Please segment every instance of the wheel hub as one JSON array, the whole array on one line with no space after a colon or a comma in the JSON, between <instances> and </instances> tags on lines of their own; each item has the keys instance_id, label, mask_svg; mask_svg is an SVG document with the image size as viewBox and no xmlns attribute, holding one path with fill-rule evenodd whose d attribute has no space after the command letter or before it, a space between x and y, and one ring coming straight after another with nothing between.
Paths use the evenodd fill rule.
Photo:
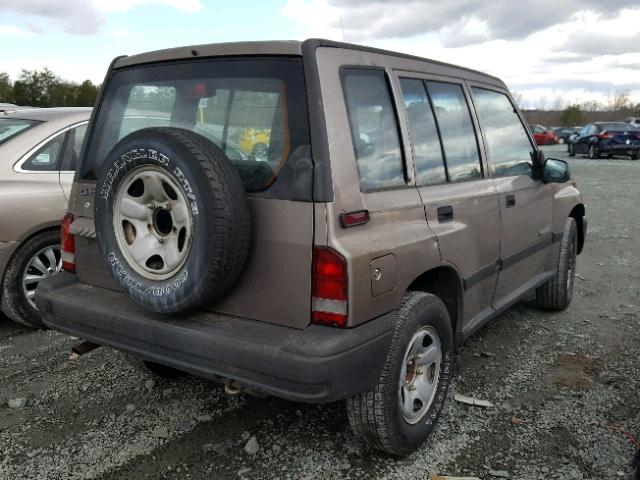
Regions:
<instances>
[{"instance_id":1,"label":"wheel hub","mask_svg":"<svg viewBox=\"0 0 640 480\"><path fill-rule=\"evenodd\" d=\"M169 278L181 269L188 257L192 241L193 223L188 200L182 186L166 171L153 165L146 165L130 171L121 182L114 204L113 224L117 243L127 263L142 277L152 280L161 280Z\"/></svg>"},{"instance_id":2,"label":"wheel hub","mask_svg":"<svg viewBox=\"0 0 640 480\"><path fill-rule=\"evenodd\" d=\"M53 276L59 272L62 266L62 260L60 252L60 247L57 245L50 245L38 251L28 262L22 277L22 281L23 293L28 303L33 309L38 310L35 303L35 291L40 281Z\"/></svg>"},{"instance_id":3,"label":"wheel hub","mask_svg":"<svg viewBox=\"0 0 640 480\"><path fill-rule=\"evenodd\" d=\"M413 336L406 350L402 366L402 372L399 391L399 401L403 419L410 424L414 424L418 422L425 416L435 397L438 385L442 360L442 348L439 336L434 327L426 326L419 329Z\"/></svg>"}]
</instances>

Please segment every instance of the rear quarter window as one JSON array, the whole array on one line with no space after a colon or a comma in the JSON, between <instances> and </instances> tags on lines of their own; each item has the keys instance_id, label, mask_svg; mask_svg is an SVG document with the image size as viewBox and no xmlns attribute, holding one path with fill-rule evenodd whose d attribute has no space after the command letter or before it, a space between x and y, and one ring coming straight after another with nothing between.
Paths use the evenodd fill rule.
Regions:
<instances>
[{"instance_id":1,"label":"rear quarter window","mask_svg":"<svg viewBox=\"0 0 640 480\"><path fill-rule=\"evenodd\" d=\"M403 161L397 121L385 72L381 70L346 68L342 70L342 79L354 150L361 189L365 191L369 190L398 187L405 184Z\"/></svg>"}]
</instances>

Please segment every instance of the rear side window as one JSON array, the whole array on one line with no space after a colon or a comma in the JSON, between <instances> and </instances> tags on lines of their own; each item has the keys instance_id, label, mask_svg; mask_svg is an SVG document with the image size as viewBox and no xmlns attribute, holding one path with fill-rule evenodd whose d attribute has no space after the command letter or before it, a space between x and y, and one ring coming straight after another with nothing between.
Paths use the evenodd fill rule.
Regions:
<instances>
[{"instance_id":1,"label":"rear side window","mask_svg":"<svg viewBox=\"0 0 640 480\"><path fill-rule=\"evenodd\" d=\"M482 178L482 173L477 141L471 118L470 111L461 86L456 84L428 81L427 85L428 91L432 100L442 139L450 182L456 182Z\"/></svg>"},{"instance_id":2,"label":"rear side window","mask_svg":"<svg viewBox=\"0 0 640 480\"><path fill-rule=\"evenodd\" d=\"M447 182L446 174L442 150L432 109L424 84L422 80L410 79L400 79L407 114L409 127L414 151L414 162L418 185L431 185Z\"/></svg>"},{"instance_id":3,"label":"rear side window","mask_svg":"<svg viewBox=\"0 0 640 480\"><path fill-rule=\"evenodd\" d=\"M71 129L68 134L68 139L65 148L65 150L60 168L63 171L74 171L77 166L81 151L83 140L87 130L87 125L86 123Z\"/></svg>"},{"instance_id":4,"label":"rear side window","mask_svg":"<svg viewBox=\"0 0 640 480\"><path fill-rule=\"evenodd\" d=\"M493 175L497 177L520 175L532 175L532 165L531 154L533 149L526 131L519 118L512 103L505 94L480 88L473 87L472 90L480 121L480 125L485 137L488 157L494 169Z\"/></svg>"},{"instance_id":5,"label":"rear side window","mask_svg":"<svg viewBox=\"0 0 640 480\"><path fill-rule=\"evenodd\" d=\"M298 159L310 158L308 116L301 60L297 58L245 58L232 59L213 59L145 66L116 71L107 89L97 122L89 143L80 175L83 179L95 179L106 156L119 140L140 129L160 126L188 129L205 137L223 150L240 175L247 192L263 192L278 184L278 198L285 197L295 182L295 165L284 168L290 157Z\"/></svg>"},{"instance_id":6,"label":"rear side window","mask_svg":"<svg viewBox=\"0 0 640 480\"><path fill-rule=\"evenodd\" d=\"M390 188L405 185L402 151L400 143L397 120L386 75L383 71L364 69L348 68L342 70L343 85L360 183L362 190Z\"/></svg>"},{"instance_id":7,"label":"rear side window","mask_svg":"<svg viewBox=\"0 0 640 480\"><path fill-rule=\"evenodd\" d=\"M64 143L66 133L61 133L48 142L31 155L22 163L21 168L22 170L31 171L42 171L40 172L54 171L58 171L58 164Z\"/></svg>"}]
</instances>

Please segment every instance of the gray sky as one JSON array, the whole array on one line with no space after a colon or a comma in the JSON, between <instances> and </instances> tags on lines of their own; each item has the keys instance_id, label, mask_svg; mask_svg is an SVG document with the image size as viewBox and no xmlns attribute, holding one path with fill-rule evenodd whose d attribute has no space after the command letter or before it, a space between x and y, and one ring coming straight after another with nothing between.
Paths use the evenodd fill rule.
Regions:
<instances>
[{"instance_id":1,"label":"gray sky","mask_svg":"<svg viewBox=\"0 0 640 480\"><path fill-rule=\"evenodd\" d=\"M101 82L109 62L115 56L186 44L265 39L301 39L318 36L395 50L471 67L499 76L515 91L522 93L528 105L552 104L558 97L564 102L595 100L606 102L608 96L627 90L635 101L640 102L640 0L496 0L483 2L468 0L270 0L221 1L207 0L0 0L0 42L11 47L2 49L0 68L15 77L20 70L47 67L67 79Z\"/></svg>"}]
</instances>

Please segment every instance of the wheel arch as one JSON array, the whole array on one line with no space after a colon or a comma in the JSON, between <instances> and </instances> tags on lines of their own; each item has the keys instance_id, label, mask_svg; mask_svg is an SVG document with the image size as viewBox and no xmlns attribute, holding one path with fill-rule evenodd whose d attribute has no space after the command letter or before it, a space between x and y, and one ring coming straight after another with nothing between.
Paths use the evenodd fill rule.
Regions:
<instances>
[{"instance_id":1,"label":"wheel arch","mask_svg":"<svg viewBox=\"0 0 640 480\"><path fill-rule=\"evenodd\" d=\"M585 241L585 222L584 218L586 214L586 212L584 204L579 204L574 206L568 216L572 218L576 221L578 233L578 248L577 253L580 254L583 249Z\"/></svg>"},{"instance_id":2,"label":"wheel arch","mask_svg":"<svg viewBox=\"0 0 640 480\"><path fill-rule=\"evenodd\" d=\"M420 291L433 294L441 299L445 304L449 313L456 342L460 344L460 337L459 332L462 326L462 293L463 291L461 278L456 269L448 265L441 265L424 272L414 279L407 288L407 291Z\"/></svg>"}]
</instances>

